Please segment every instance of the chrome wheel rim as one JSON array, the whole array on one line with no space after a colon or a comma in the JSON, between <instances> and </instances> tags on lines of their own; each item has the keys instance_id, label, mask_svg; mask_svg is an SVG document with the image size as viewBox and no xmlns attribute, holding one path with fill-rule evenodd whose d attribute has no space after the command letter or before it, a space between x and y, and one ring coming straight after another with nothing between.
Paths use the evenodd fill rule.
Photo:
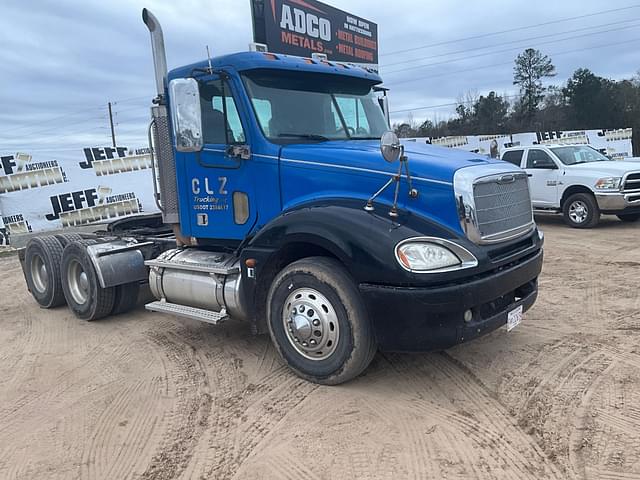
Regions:
<instances>
[{"instance_id":1,"label":"chrome wheel rim","mask_svg":"<svg viewBox=\"0 0 640 480\"><path fill-rule=\"evenodd\" d=\"M89 297L90 289L88 277L81 264L77 260L72 260L69 264L67 277L69 290L75 302L80 305L85 304Z\"/></svg>"},{"instance_id":2,"label":"chrome wheel rim","mask_svg":"<svg viewBox=\"0 0 640 480\"><path fill-rule=\"evenodd\" d=\"M35 288L40 294L45 292L49 282L48 273L45 263L42 257L37 254L32 257L30 268L31 277Z\"/></svg>"},{"instance_id":3,"label":"chrome wheel rim","mask_svg":"<svg viewBox=\"0 0 640 480\"><path fill-rule=\"evenodd\" d=\"M588 214L588 208L584 201L574 201L569 208L569 216L573 222L578 224L583 223L587 220Z\"/></svg>"},{"instance_id":4,"label":"chrome wheel rim","mask_svg":"<svg viewBox=\"0 0 640 480\"><path fill-rule=\"evenodd\" d=\"M308 359L317 361L329 358L336 350L339 338L339 322L334 308L327 298L317 290L310 288L300 288L292 292L286 299L282 315L283 325L289 342L299 354Z\"/></svg>"}]
</instances>

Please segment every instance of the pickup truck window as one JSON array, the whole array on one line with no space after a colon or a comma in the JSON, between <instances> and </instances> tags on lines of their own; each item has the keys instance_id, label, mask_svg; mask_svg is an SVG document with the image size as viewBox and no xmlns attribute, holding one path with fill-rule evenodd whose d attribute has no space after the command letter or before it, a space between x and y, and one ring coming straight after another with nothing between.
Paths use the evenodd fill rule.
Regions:
<instances>
[{"instance_id":1,"label":"pickup truck window","mask_svg":"<svg viewBox=\"0 0 640 480\"><path fill-rule=\"evenodd\" d=\"M611 160L590 146L567 146L565 147L556 147L551 149L565 165L571 165L601 161L609 161Z\"/></svg>"},{"instance_id":2,"label":"pickup truck window","mask_svg":"<svg viewBox=\"0 0 640 480\"><path fill-rule=\"evenodd\" d=\"M388 128L382 111L371 89L372 85L366 81L344 77L293 72L289 73L266 71L259 71L242 75L244 82L262 131L269 140L275 143L301 143L337 140L379 139Z\"/></svg>"},{"instance_id":3,"label":"pickup truck window","mask_svg":"<svg viewBox=\"0 0 640 480\"><path fill-rule=\"evenodd\" d=\"M528 151L527 159L526 168L531 169L542 169L557 168L557 166L548 153L542 150L532 149Z\"/></svg>"},{"instance_id":4,"label":"pickup truck window","mask_svg":"<svg viewBox=\"0 0 640 480\"><path fill-rule=\"evenodd\" d=\"M521 166L521 163L524 151L522 150L512 150L514 151L509 151L504 153L502 157L502 160L513 164L519 167Z\"/></svg>"},{"instance_id":5,"label":"pickup truck window","mask_svg":"<svg viewBox=\"0 0 640 480\"><path fill-rule=\"evenodd\" d=\"M202 118L203 140L205 144L227 144L244 143L246 139L235 102L232 96L229 85L220 80L216 80L200 87L201 108Z\"/></svg>"}]
</instances>

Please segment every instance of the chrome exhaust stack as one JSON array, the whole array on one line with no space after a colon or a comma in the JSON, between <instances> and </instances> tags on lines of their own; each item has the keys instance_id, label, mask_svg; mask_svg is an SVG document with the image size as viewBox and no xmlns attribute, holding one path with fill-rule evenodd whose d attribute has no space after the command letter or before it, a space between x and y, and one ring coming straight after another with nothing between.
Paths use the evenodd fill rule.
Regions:
<instances>
[{"instance_id":1,"label":"chrome exhaust stack","mask_svg":"<svg viewBox=\"0 0 640 480\"><path fill-rule=\"evenodd\" d=\"M143 7L142 14L142 18L150 33L155 76L157 91L159 97L163 97L165 90L165 81L167 74L167 68L166 53L164 44L164 40L162 28L156 17L147 9Z\"/></svg>"},{"instance_id":2,"label":"chrome exhaust stack","mask_svg":"<svg viewBox=\"0 0 640 480\"><path fill-rule=\"evenodd\" d=\"M152 120L149 128L150 146L152 158L155 200L158 207L161 211L164 223L173 226L179 244L184 243L179 230L179 216L176 169L175 161L169 128L167 105L165 95L165 89L167 81L167 65L162 28L158 20L146 7L142 12L142 18L150 33L153 57L155 78L158 96L152 101L155 105L151 107Z\"/></svg>"}]
</instances>

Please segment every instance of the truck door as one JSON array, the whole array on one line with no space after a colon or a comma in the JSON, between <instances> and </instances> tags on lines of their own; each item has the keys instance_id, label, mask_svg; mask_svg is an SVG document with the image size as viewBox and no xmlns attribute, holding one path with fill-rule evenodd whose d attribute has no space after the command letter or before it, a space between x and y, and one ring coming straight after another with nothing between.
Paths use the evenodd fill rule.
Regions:
<instances>
[{"instance_id":1,"label":"truck door","mask_svg":"<svg viewBox=\"0 0 640 480\"><path fill-rule=\"evenodd\" d=\"M553 208L558 206L558 194L559 170L558 166L548 153L541 149L529 149L525 161L525 169L529 177L530 191L534 207Z\"/></svg>"},{"instance_id":2,"label":"truck door","mask_svg":"<svg viewBox=\"0 0 640 480\"><path fill-rule=\"evenodd\" d=\"M256 205L252 202L254 190L254 180L251 174L251 164L246 127L233 92L230 82L214 75L209 81L199 84L202 125L203 149L185 162L186 178L189 183L186 190L190 192L190 227L191 235L197 238L236 240L242 239L249 233L257 216Z\"/></svg>"}]
</instances>

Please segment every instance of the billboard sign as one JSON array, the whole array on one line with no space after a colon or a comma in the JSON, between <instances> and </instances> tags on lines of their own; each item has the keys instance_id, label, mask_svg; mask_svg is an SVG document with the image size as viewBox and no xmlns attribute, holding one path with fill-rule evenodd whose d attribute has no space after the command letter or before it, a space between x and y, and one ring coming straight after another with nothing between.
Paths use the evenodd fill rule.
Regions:
<instances>
[{"instance_id":1,"label":"billboard sign","mask_svg":"<svg viewBox=\"0 0 640 480\"><path fill-rule=\"evenodd\" d=\"M251 0L255 43L267 44L269 52L308 57L313 53L325 54L331 60L342 62L378 66L378 29L377 24L315 0Z\"/></svg>"}]
</instances>

